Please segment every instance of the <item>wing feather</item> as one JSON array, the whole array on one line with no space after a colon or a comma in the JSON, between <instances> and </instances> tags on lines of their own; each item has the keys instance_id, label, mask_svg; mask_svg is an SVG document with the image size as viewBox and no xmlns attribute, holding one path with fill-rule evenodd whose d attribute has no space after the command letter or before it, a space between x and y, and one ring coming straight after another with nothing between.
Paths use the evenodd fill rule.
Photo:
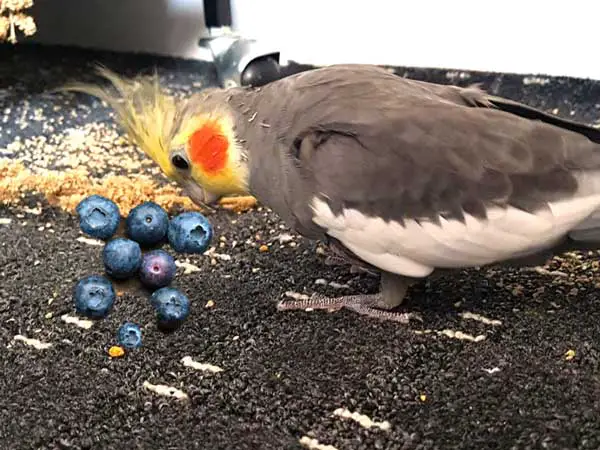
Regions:
<instances>
[{"instance_id":1,"label":"wing feather","mask_svg":"<svg viewBox=\"0 0 600 450\"><path fill-rule=\"evenodd\" d=\"M486 264L529 254L553 245L600 207L600 134L593 128L551 117L532 108L486 95L476 88L464 89L412 81L378 70L365 70L355 66L309 74L290 82L290 101L298 103L286 134L281 139L301 176L314 193L312 221L362 259L377 267L410 276L425 276L437 267L462 267Z\"/></svg>"}]
</instances>

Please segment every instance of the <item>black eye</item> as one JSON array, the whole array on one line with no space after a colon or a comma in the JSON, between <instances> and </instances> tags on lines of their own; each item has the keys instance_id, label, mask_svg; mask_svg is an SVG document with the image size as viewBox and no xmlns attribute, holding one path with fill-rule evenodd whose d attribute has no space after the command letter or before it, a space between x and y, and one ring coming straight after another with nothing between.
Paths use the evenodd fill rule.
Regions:
<instances>
[{"instance_id":1,"label":"black eye","mask_svg":"<svg viewBox=\"0 0 600 450\"><path fill-rule=\"evenodd\" d=\"M177 155L173 155L171 160L173 165L177 168L183 170L185 170L189 169L189 164L185 158L180 155L176 154Z\"/></svg>"}]
</instances>

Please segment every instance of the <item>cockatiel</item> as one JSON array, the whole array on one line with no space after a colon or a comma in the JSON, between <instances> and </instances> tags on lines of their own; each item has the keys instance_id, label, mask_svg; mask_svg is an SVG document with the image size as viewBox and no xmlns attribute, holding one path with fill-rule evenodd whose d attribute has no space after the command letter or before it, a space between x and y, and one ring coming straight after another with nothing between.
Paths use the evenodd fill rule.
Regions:
<instances>
[{"instance_id":1,"label":"cockatiel","mask_svg":"<svg viewBox=\"0 0 600 450\"><path fill-rule=\"evenodd\" d=\"M259 88L206 89L183 101L165 95L156 79L139 78L130 82L103 68L100 73L111 83L105 87L83 84L69 87L104 99L116 111L118 121L137 144L159 165L166 176L178 182L195 202L214 201L229 195L249 195L278 214L289 226L304 237L324 241L334 253L349 263L381 273L380 292L329 298L315 293L311 298L281 301L279 309L347 308L372 317L407 322L410 314L391 311L402 303L410 284L447 271L499 263L522 265L541 264L553 254L576 249L598 249L600 240L600 131L506 99L490 96L475 86L467 88L439 85L402 78L376 66L352 64L319 68L292 75Z\"/></svg>"}]
</instances>

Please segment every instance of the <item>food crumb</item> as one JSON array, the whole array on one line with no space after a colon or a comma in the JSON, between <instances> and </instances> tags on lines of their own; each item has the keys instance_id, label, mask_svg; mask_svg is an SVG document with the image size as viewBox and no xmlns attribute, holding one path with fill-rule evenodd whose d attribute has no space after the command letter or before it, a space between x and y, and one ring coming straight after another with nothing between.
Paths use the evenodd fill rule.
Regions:
<instances>
[{"instance_id":1,"label":"food crumb","mask_svg":"<svg viewBox=\"0 0 600 450\"><path fill-rule=\"evenodd\" d=\"M575 350L571 349L565 353L565 359L567 360L571 360L575 357L576 353Z\"/></svg>"},{"instance_id":2,"label":"food crumb","mask_svg":"<svg viewBox=\"0 0 600 450\"><path fill-rule=\"evenodd\" d=\"M108 351L109 356L112 358L118 358L124 356L125 352L123 348L119 346L111 346Z\"/></svg>"},{"instance_id":3,"label":"food crumb","mask_svg":"<svg viewBox=\"0 0 600 450\"><path fill-rule=\"evenodd\" d=\"M259 249L260 252L267 252L269 249L267 245L264 244L260 246Z\"/></svg>"},{"instance_id":4,"label":"food crumb","mask_svg":"<svg viewBox=\"0 0 600 450\"><path fill-rule=\"evenodd\" d=\"M316 439L307 436L303 436L299 441L301 445L311 450L337 450L337 448L332 445L326 444L322 444Z\"/></svg>"},{"instance_id":5,"label":"food crumb","mask_svg":"<svg viewBox=\"0 0 600 450\"><path fill-rule=\"evenodd\" d=\"M100 180L90 180L90 173L84 168L61 170L52 170L39 168L33 169L25 167L21 161L16 162L0 160L0 202L9 205L18 204L22 199L22 194L28 192L35 192L43 195L52 206L57 206L70 213L76 213L76 207L83 198L93 194L105 196L116 203L125 218L131 209L139 203L140 198L153 201L171 213L175 208L182 207L187 210L198 210L204 213L208 212L194 204L189 197L183 194L180 188L170 185L160 186L157 182L146 175L132 175L126 176L108 175Z\"/></svg>"}]
</instances>

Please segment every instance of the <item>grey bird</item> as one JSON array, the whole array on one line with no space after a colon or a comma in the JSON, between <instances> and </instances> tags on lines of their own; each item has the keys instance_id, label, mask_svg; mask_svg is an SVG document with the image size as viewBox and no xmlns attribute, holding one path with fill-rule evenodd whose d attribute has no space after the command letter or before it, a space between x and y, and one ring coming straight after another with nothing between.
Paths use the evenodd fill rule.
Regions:
<instances>
[{"instance_id":1,"label":"grey bird","mask_svg":"<svg viewBox=\"0 0 600 450\"><path fill-rule=\"evenodd\" d=\"M464 88L405 79L376 66L353 64L318 68L289 76L259 88L205 89L183 100L168 96L156 78L126 80L105 69L100 70L108 85L80 84L67 87L105 100L116 111L116 118L134 142L158 164L167 177L179 183L196 203L212 203L232 195L250 196L277 213L287 225L305 238L323 241L338 258L381 275L380 292L329 298L316 293L312 297L280 301L279 309L347 308L371 317L406 322L412 314L397 311L412 284L441 273L493 264L533 265L542 263L555 254L575 250L600 248L600 129L569 121L513 101L489 95L477 86Z\"/></svg>"}]
</instances>

